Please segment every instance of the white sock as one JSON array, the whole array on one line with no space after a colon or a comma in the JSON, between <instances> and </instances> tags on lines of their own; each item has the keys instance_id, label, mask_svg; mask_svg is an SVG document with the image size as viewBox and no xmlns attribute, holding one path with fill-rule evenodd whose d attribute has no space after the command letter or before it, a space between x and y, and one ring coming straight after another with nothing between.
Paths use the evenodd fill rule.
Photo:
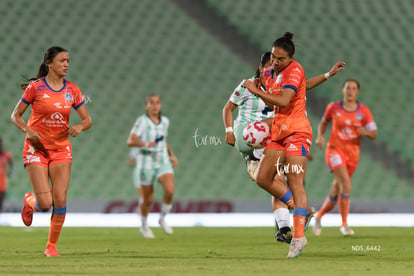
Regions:
<instances>
[{"instance_id":1,"label":"white sock","mask_svg":"<svg viewBox=\"0 0 414 276\"><path fill-rule=\"evenodd\" d=\"M172 208L172 204L168 204L162 203L161 206L160 218L163 219L164 219L167 214L170 213L170 212Z\"/></svg>"},{"instance_id":2,"label":"white sock","mask_svg":"<svg viewBox=\"0 0 414 276\"><path fill-rule=\"evenodd\" d=\"M253 156L258 159L260 160L262 157L264 151L264 147L263 149L254 149L253 152Z\"/></svg>"},{"instance_id":3,"label":"white sock","mask_svg":"<svg viewBox=\"0 0 414 276\"><path fill-rule=\"evenodd\" d=\"M147 217L141 216L141 227L146 227L147 225Z\"/></svg>"},{"instance_id":4,"label":"white sock","mask_svg":"<svg viewBox=\"0 0 414 276\"><path fill-rule=\"evenodd\" d=\"M274 216L279 228L280 229L284 227L290 227L290 214L288 209L286 208L279 208L274 211Z\"/></svg>"}]
</instances>

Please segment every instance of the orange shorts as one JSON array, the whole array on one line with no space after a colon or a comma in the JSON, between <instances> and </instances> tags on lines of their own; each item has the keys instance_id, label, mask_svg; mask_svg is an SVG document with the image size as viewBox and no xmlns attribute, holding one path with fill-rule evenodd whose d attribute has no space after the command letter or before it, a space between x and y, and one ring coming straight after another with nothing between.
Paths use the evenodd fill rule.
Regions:
<instances>
[{"instance_id":1,"label":"orange shorts","mask_svg":"<svg viewBox=\"0 0 414 276\"><path fill-rule=\"evenodd\" d=\"M266 148L269 149L280 150L285 151L285 156L308 156L310 148L312 139L311 135L304 133L294 133L280 140L276 141L272 141L268 144Z\"/></svg>"},{"instance_id":2,"label":"orange shorts","mask_svg":"<svg viewBox=\"0 0 414 276\"><path fill-rule=\"evenodd\" d=\"M358 164L358 160L349 160L349 159L346 154L339 149L337 148L333 148L327 147L325 154L325 159L328 166L332 173L335 169L336 169L340 167L346 166L350 177L353 175L356 169Z\"/></svg>"},{"instance_id":3,"label":"orange shorts","mask_svg":"<svg viewBox=\"0 0 414 276\"><path fill-rule=\"evenodd\" d=\"M70 144L63 148L59 149L40 149L33 146L30 142L26 141L24 145L23 153L22 155L25 166L31 164L35 164L40 165L44 167L48 167L59 163L68 162L72 163L72 149Z\"/></svg>"}]
</instances>

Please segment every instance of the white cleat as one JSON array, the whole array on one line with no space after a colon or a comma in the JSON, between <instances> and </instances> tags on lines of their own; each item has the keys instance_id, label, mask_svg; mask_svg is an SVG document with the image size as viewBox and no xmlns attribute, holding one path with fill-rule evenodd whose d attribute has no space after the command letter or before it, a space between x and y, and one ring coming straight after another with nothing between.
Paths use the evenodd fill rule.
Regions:
<instances>
[{"instance_id":1,"label":"white cleat","mask_svg":"<svg viewBox=\"0 0 414 276\"><path fill-rule=\"evenodd\" d=\"M354 235L354 231L347 225L344 225L340 227L340 233L344 236L350 236Z\"/></svg>"},{"instance_id":2,"label":"white cleat","mask_svg":"<svg viewBox=\"0 0 414 276\"><path fill-rule=\"evenodd\" d=\"M307 244L307 240L305 236L301 237L303 238L293 238L290 244L289 252L287 258L296 258L301 254L303 249L306 245Z\"/></svg>"},{"instance_id":3,"label":"white cleat","mask_svg":"<svg viewBox=\"0 0 414 276\"><path fill-rule=\"evenodd\" d=\"M144 238L148 239L152 239L155 238L155 237L151 229L147 226L142 226L140 229L140 231L144 237Z\"/></svg>"},{"instance_id":4,"label":"white cleat","mask_svg":"<svg viewBox=\"0 0 414 276\"><path fill-rule=\"evenodd\" d=\"M247 172L249 176L252 180L256 182L257 176L259 170L260 162L255 160L252 160L247 162Z\"/></svg>"},{"instance_id":5,"label":"white cleat","mask_svg":"<svg viewBox=\"0 0 414 276\"><path fill-rule=\"evenodd\" d=\"M316 236L320 236L321 234L322 228L321 224L321 220L317 218L315 218L315 223L313 227L313 234Z\"/></svg>"},{"instance_id":6,"label":"white cleat","mask_svg":"<svg viewBox=\"0 0 414 276\"><path fill-rule=\"evenodd\" d=\"M173 229L169 226L167 224L165 220L166 219L159 219L159 224L162 229L165 233L170 235L173 234Z\"/></svg>"}]
</instances>

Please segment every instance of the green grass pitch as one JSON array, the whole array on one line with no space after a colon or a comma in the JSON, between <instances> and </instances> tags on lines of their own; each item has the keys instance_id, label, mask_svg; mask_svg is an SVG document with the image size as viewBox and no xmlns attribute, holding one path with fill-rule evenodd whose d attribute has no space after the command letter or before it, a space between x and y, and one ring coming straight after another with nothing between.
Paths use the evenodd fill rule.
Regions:
<instances>
[{"instance_id":1,"label":"green grass pitch","mask_svg":"<svg viewBox=\"0 0 414 276\"><path fill-rule=\"evenodd\" d=\"M356 236L352 237L341 237L337 227L324 228L321 237L314 237L310 229L307 233L308 245L298 259L287 259L288 245L284 243L277 243L274 239L274 229L269 227L253 228L176 228L173 235L167 236L158 228L153 229L156 236L154 240L145 240L136 228L82 228L64 227L57 247L62 257L54 258L47 258L42 255L46 243L48 232L47 228L0 227L0 275L175 275L301 275L414 275L414 228L368 227L355 227Z\"/></svg>"}]
</instances>

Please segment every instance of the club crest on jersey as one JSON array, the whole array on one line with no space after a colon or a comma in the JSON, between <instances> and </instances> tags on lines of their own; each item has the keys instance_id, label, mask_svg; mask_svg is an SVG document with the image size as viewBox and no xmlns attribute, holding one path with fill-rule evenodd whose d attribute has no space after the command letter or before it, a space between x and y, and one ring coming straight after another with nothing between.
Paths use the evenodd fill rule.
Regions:
<instances>
[{"instance_id":1,"label":"club crest on jersey","mask_svg":"<svg viewBox=\"0 0 414 276\"><path fill-rule=\"evenodd\" d=\"M71 93L66 93L65 96L65 101L69 102L73 102L72 101L73 98Z\"/></svg>"},{"instance_id":2,"label":"club crest on jersey","mask_svg":"<svg viewBox=\"0 0 414 276\"><path fill-rule=\"evenodd\" d=\"M276 83L280 83L282 80L282 75L278 75L276 81Z\"/></svg>"},{"instance_id":3,"label":"club crest on jersey","mask_svg":"<svg viewBox=\"0 0 414 276\"><path fill-rule=\"evenodd\" d=\"M358 113L357 112L356 117L358 120L362 120L363 117L361 113Z\"/></svg>"}]
</instances>

